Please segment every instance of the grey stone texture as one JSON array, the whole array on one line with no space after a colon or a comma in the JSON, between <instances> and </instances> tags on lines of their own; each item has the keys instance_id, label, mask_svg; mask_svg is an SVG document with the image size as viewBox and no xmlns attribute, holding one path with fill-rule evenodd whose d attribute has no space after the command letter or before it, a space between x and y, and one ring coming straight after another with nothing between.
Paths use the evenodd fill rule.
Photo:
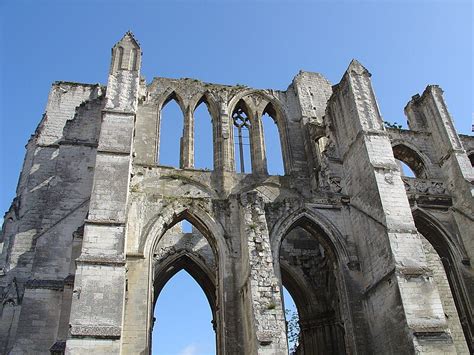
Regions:
<instances>
[{"instance_id":1,"label":"grey stone texture","mask_svg":"<svg viewBox=\"0 0 474 355\"><path fill-rule=\"evenodd\" d=\"M338 84L332 85L320 74L300 71L286 91L252 89L247 87L211 84L191 79L154 78L149 85L140 76L142 49L129 32L114 47L107 86L62 82L53 83L43 119L28 143L15 198L5 216L0 242L0 354L150 354L154 304L167 281L183 268L200 284L211 306L218 354L288 354L282 285L288 289L297 304L301 329L298 354L467 354L473 351L474 240L473 229L474 137L457 134L439 86L428 86L422 95L414 95L405 108L410 130L385 127L380 114L368 71L358 61L352 61ZM160 165L161 108L174 99L182 110L184 126L180 144L180 164L176 168ZM204 101L212 118L213 170L194 169L194 110ZM250 120L251 172L237 173L233 117L236 109L242 109ZM267 145L281 145L284 175L267 174ZM261 117L267 112L274 120L280 136L275 142L265 142ZM404 162L415 172L415 178L404 177L397 160ZM193 224L193 232L183 232L180 223L185 220Z\"/></svg>"}]
</instances>

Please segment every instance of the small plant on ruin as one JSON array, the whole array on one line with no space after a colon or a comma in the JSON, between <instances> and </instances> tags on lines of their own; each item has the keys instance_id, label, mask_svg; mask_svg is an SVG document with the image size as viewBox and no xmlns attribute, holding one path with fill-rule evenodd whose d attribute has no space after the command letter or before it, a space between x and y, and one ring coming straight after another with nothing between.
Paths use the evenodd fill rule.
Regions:
<instances>
[{"instance_id":1,"label":"small plant on ruin","mask_svg":"<svg viewBox=\"0 0 474 355\"><path fill-rule=\"evenodd\" d=\"M270 310L272 310L276 308L276 303L272 301L273 302L271 302L267 305L267 309Z\"/></svg>"},{"instance_id":2,"label":"small plant on ruin","mask_svg":"<svg viewBox=\"0 0 474 355\"><path fill-rule=\"evenodd\" d=\"M384 126L387 128L399 129L400 130L402 129L402 125L400 125L396 122L392 123L388 121L384 121Z\"/></svg>"},{"instance_id":3,"label":"small plant on ruin","mask_svg":"<svg viewBox=\"0 0 474 355\"><path fill-rule=\"evenodd\" d=\"M287 323L287 336L288 340L289 354L292 355L296 354L298 346L299 346L300 332L299 317L297 311L295 310L286 309L285 311Z\"/></svg>"}]
</instances>

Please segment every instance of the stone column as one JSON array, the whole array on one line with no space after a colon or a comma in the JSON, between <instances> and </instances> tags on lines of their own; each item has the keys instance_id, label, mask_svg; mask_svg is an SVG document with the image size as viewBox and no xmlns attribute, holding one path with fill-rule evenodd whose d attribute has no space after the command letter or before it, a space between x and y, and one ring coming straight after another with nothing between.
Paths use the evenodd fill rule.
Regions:
<instances>
[{"instance_id":1,"label":"stone column","mask_svg":"<svg viewBox=\"0 0 474 355\"><path fill-rule=\"evenodd\" d=\"M70 334L66 346L66 354L118 354L120 350L120 343L125 284L125 259L124 255L126 215L131 163L132 141L139 85L140 49L132 34L128 32L113 48L113 57L107 88L106 101L98 146L93 187L91 196L89 214L85 224L81 256L77 260L77 267L73 292L70 322Z\"/></svg>"},{"instance_id":2,"label":"stone column","mask_svg":"<svg viewBox=\"0 0 474 355\"><path fill-rule=\"evenodd\" d=\"M183 130L183 135L181 138L181 163L180 161L181 168L194 168L194 114L192 108L188 107L186 111Z\"/></svg>"},{"instance_id":3,"label":"stone column","mask_svg":"<svg viewBox=\"0 0 474 355\"><path fill-rule=\"evenodd\" d=\"M359 245L360 261L365 284L365 303L369 325L368 335L372 341L372 353L404 353L455 352L441 304L440 297L431 273L427 265L420 237L417 233L398 167L394 158L389 138L385 131L372 88L368 71L358 61L352 61L340 83L334 87L334 92L329 101L327 113L332 124L343 161L343 191L350 196L350 221L353 235Z\"/></svg>"},{"instance_id":4,"label":"stone column","mask_svg":"<svg viewBox=\"0 0 474 355\"><path fill-rule=\"evenodd\" d=\"M216 142L214 143L216 146L215 152L216 150L218 155L216 158L215 163L215 168L223 172L234 172L234 150L233 143L230 138L231 136L231 131L233 128L232 120L229 115L226 103L222 102L220 104L220 116L217 123Z\"/></svg>"},{"instance_id":5,"label":"stone column","mask_svg":"<svg viewBox=\"0 0 474 355\"><path fill-rule=\"evenodd\" d=\"M263 132L262 121L258 114L258 112L254 112L251 121L252 123L250 129L251 148L252 166L252 173L257 174L268 174L267 169L267 161L266 156L264 139ZM267 144L271 144L268 141Z\"/></svg>"},{"instance_id":6,"label":"stone column","mask_svg":"<svg viewBox=\"0 0 474 355\"><path fill-rule=\"evenodd\" d=\"M268 231L265 216L264 203L261 197L254 192L241 195L240 214L240 227L242 251L242 278L241 282L242 311L244 319L244 342L245 353L250 354L287 355L286 328L279 281L274 271Z\"/></svg>"}]
</instances>

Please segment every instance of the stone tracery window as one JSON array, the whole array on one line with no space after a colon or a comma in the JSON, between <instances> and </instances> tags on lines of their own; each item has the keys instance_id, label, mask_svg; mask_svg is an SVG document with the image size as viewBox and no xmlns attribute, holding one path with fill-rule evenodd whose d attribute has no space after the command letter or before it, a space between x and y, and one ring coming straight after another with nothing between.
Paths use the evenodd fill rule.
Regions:
<instances>
[{"instance_id":1,"label":"stone tracery window","mask_svg":"<svg viewBox=\"0 0 474 355\"><path fill-rule=\"evenodd\" d=\"M249 117L244 108L242 101L240 101L234 111L232 115L234 130L235 158L237 170L242 173L251 172L250 135L250 129L251 123Z\"/></svg>"}]
</instances>

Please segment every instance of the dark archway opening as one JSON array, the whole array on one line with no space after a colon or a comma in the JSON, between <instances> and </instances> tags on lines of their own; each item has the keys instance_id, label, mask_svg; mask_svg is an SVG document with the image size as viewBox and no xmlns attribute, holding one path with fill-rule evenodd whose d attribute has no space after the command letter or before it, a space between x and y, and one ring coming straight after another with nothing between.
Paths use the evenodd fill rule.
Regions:
<instances>
[{"instance_id":1,"label":"dark archway opening","mask_svg":"<svg viewBox=\"0 0 474 355\"><path fill-rule=\"evenodd\" d=\"M468 155L470 162L472 167L474 167L474 153L472 153Z\"/></svg>"},{"instance_id":2,"label":"dark archway opening","mask_svg":"<svg viewBox=\"0 0 474 355\"><path fill-rule=\"evenodd\" d=\"M300 332L298 345L293 354L345 354L345 335L344 326L341 320L339 294L337 284L334 255L322 241L321 231L315 226L311 226L311 222L303 219L293 225L282 240L280 248L280 268L282 284L292 296L298 311Z\"/></svg>"}]
</instances>

